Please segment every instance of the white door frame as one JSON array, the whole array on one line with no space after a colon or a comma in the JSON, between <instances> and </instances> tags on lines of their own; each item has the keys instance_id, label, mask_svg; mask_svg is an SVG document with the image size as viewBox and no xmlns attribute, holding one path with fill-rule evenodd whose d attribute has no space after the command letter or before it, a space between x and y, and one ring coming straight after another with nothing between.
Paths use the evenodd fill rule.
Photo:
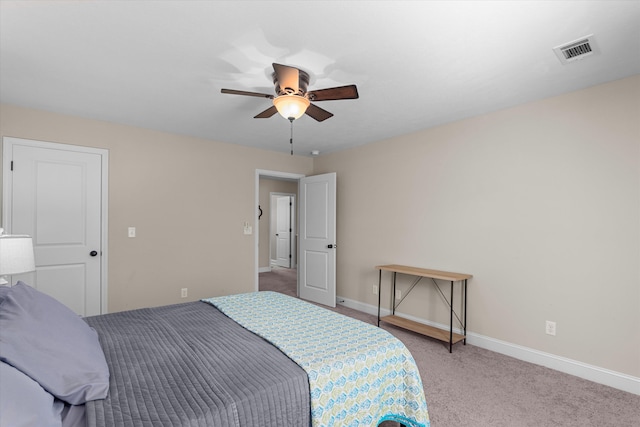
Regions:
<instances>
[{"instance_id":1,"label":"white door frame","mask_svg":"<svg viewBox=\"0 0 640 427\"><path fill-rule=\"evenodd\" d=\"M2 224L7 233L10 233L12 229L11 206L13 181L12 183L11 164L12 155L10 151L14 142L40 148L79 152L99 155L101 158L102 174L101 179L102 190L101 199L101 249L102 256L100 257L101 267L101 310L102 314L108 313L108 199L108 150L104 149L73 145L41 141L10 137L3 137L3 156L2 160L3 164L2 179Z\"/></svg>"},{"instance_id":2,"label":"white door frame","mask_svg":"<svg viewBox=\"0 0 640 427\"><path fill-rule=\"evenodd\" d=\"M305 176L304 174L290 173L285 172L256 169L255 174L255 199L254 214L255 212L254 221L255 226L254 239L255 256L254 265L254 275L255 291L259 290L259 233L259 221L258 217L259 197L259 181L261 177L268 178L275 178L295 180L297 181ZM298 209L296 209L296 216L298 216ZM298 223L297 218L295 223Z\"/></svg>"}]
</instances>

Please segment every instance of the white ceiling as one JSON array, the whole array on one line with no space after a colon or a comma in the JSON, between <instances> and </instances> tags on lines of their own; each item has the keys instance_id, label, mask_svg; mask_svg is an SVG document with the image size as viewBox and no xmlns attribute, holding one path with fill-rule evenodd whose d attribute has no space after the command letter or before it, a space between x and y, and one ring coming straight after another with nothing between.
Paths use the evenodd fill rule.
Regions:
<instances>
[{"instance_id":1,"label":"white ceiling","mask_svg":"<svg viewBox=\"0 0 640 427\"><path fill-rule=\"evenodd\" d=\"M356 83L361 97L356 100L326 101L317 104L336 115L320 124L306 115L294 123L295 153L308 156L310 151L333 152L591 86L640 73L640 1L155 1L0 1L0 102L283 152L289 152L290 123L278 115L266 120L252 117L272 105L268 99L220 94L221 88L273 93L272 62L298 67L311 74L310 90ZM551 49L593 33L599 53L563 66Z\"/></svg>"}]
</instances>

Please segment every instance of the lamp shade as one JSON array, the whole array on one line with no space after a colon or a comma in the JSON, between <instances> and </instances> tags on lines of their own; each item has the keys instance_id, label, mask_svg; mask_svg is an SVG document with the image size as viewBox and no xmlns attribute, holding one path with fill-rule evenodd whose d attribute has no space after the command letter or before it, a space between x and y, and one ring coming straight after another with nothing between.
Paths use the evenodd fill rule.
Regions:
<instances>
[{"instance_id":1,"label":"lamp shade","mask_svg":"<svg viewBox=\"0 0 640 427\"><path fill-rule=\"evenodd\" d=\"M273 99L273 103L280 115L287 119L297 119L303 115L310 104L309 100L307 98L297 95L282 95Z\"/></svg>"},{"instance_id":2,"label":"lamp shade","mask_svg":"<svg viewBox=\"0 0 640 427\"><path fill-rule=\"evenodd\" d=\"M0 276L30 272L35 270L35 264L32 240L31 236L21 235L0 235Z\"/></svg>"}]
</instances>

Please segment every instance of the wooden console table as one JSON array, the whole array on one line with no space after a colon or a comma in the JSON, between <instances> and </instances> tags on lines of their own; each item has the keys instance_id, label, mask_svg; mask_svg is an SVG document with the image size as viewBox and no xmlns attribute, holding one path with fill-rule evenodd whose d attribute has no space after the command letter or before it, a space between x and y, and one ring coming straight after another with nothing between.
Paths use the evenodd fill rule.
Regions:
<instances>
[{"instance_id":1,"label":"wooden console table","mask_svg":"<svg viewBox=\"0 0 640 427\"><path fill-rule=\"evenodd\" d=\"M473 275L419 268L401 265L382 265L374 267L379 270L378 301L378 328L381 321L437 339L449 343L449 351L451 354L453 344L462 341L466 345L467 280ZM430 278L447 302L450 308L450 323L449 331L420 323L395 315L395 310L397 307L411 291L423 278ZM380 318L380 307L382 271L388 271L392 273L392 315ZM397 273L415 276L416 278L409 289L396 305L396 277ZM464 285L461 290L463 309L463 315L461 320L453 308L454 288L454 283L457 282ZM445 280L451 283L450 299L448 300L439 287L434 279ZM458 334L453 332L453 320L454 314L462 327L463 334Z\"/></svg>"}]
</instances>

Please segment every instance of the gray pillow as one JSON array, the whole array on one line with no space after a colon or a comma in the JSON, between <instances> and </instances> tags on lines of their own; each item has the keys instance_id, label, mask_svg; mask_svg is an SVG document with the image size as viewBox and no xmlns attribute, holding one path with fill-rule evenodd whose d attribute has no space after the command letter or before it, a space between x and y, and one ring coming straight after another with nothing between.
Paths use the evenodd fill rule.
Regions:
<instances>
[{"instance_id":1,"label":"gray pillow","mask_svg":"<svg viewBox=\"0 0 640 427\"><path fill-rule=\"evenodd\" d=\"M0 426L23 427L60 427L64 405L61 401L55 400L53 396L45 391L38 383L10 365L0 362Z\"/></svg>"},{"instance_id":2,"label":"gray pillow","mask_svg":"<svg viewBox=\"0 0 640 427\"><path fill-rule=\"evenodd\" d=\"M53 298L21 282L17 282L6 295L0 306L0 360L13 366L36 381L47 391L59 399L74 405L82 404L87 401L106 398L108 392L109 380L109 373L105 358L95 330L91 328L77 315L68 308Z\"/></svg>"}]
</instances>

